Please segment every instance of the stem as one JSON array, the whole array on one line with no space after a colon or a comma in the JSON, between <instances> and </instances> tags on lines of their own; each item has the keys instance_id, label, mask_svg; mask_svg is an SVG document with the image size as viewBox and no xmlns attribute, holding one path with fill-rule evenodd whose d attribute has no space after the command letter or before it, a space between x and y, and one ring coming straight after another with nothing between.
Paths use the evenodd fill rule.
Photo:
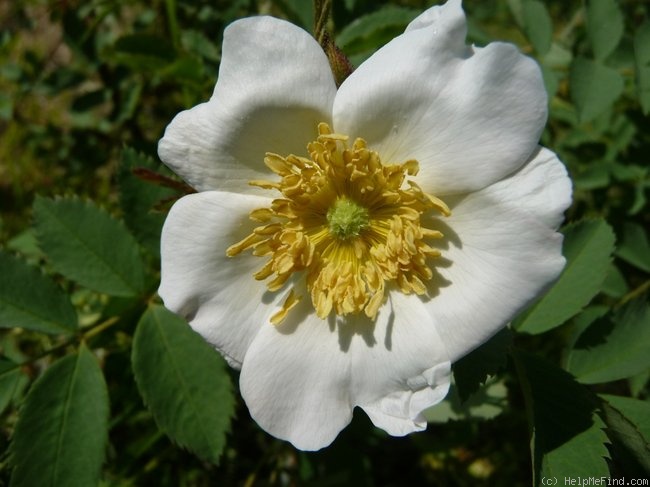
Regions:
<instances>
[{"instance_id":1,"label":"stem","mask_svg":"<svg viewBox=\"0 0 650 487\"><path fill-rule=\"evenodd\" d=\"M314 0L314 36L321 46L325 48L326 26L331 13L332 4L331 0Z\"/></svg>"},{"instance_id":2,"label":"stem","mask_svg":"<svg viewBox=\"0 0 650 487\"><path fill-rule=\"evenodd\" d=\"M619 307L643 294L650 289L650 280L648 280L622 297L616 307Z\"/></svg>"},{"instance_id":3,"label":"stem","mask_svg":"<svg viewBox=\"0 0 650 487\"><path fill-rule=\"evenodd\" d=\"M562 30L557 39L563 44L569 43L569 37L573 35L574 30L584 22L584 16L585 12L583 6L577 10L569 21Z\"/></svg>"},{"instance_id":4,"label":"stem","mask_svg":"<svg viewBox=\"0 0 650 487\"><path fill-rule=\"evenodd\" d=\"M337 87L339 87L348 76L352 73L353 69L352 65L349 60L345 55L335 44L331 36L327 30L327 25L332 9L332 0L314 0L314 37L321 47L327 56Z\"/></svg>"},{"instance_id":5,"label":"stem","mask_svg":"<svg viewBox=\"0 0 650 487\"><path fill-rule=\"evenodd\" d=\"M527 375L525 366L519 354L520 354L518 349L513 348L509 354L513 362L515 371L519 384L521 392L523 396L529 430L532 471L533 478L536 477L535 461L534 457L535 425L533 404L532 391L531 385Z\"/></svg>"},{"instance_id":6,"label":"stem","mask_svg":"<svg viewBox=\"0 0 650 487\"><path fill-rule=\"evenodd\" d=\"M120 320L118 316L114 316L103 321L90 327L83 333L76 335L65 342L46 350L40 354L27 360L26 361L16 365L17 368L33 364L35 362L49 355L64 349L76 343L81 342L98 334L109 328Z\"/></svg>"},{"instance_id":7,"label":"stem","mask_svg":"<svg viewBox=\"0 0 650 487\"><path fill-rule=\"evenodd\" d=\"M167 15L169 32L171 37L172 44L176 50L180 45L180 35L176 13L176 0L165 0L166 13Z\"/></svg>"},{"instance_id":8,"label":"stem","mask_svg":"<svg viewBox=\"0 0 650 487\"><path fill-rule=\"evenodd\" d=\"M119 316L114 316L110 318L89 328L87 332L81 335L83 340L89 339L111 327L113 325L119 320Z\"/></svg>"}]
</instances>

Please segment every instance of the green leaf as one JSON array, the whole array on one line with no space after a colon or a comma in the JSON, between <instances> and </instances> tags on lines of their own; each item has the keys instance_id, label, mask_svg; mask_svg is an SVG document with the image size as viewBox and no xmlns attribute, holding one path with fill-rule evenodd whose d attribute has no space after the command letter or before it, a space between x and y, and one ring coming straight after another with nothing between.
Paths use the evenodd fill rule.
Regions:
<instances>
[{"instance_id":1,"label":"green leaf","mask_svg":"<svg viewBox=\"0 0 650 487\"><path fill-rule=\"evenodd\" d=\"M460 400L464 402L479 389L480 385L484 384L489 375L494 375L506 365L507 361L507 354L512 342L512 334L509 329L504 328L485 343L456 362L453 367L454 379Z\"/></svg>"},{"instance_id":2,"label":"green leaf","mask_svg":"<svg viewBox=\"0 0 650 487\"><path fill-rule=\"evenodd\" d=\"M548 52L552 44L553 27L551 18L545 6L541 1L535 0L525 0L522 4L523 24L524 32L538 54L542 55Z\"/></svg>"},{"instance_id":3,"label":"green leaf","mask_svg":"<svg viewBox=\"0 0 650 487\"><path fill-rule=\"evenodd\" d=\"M118 39L113 46L112 59L115 62L126 65L137 71L144 71L160 69L173 62L176 56L175 50L172 44L164 37L138 33L126 35Z\"/></svg>"},{"instance_id":4,"label":"green leaf","mask_svg":"<svg viewBox=\"0 0 650 487\"><path fill-rule=\"evenodd\" d=\"M205 34L199 30L194 30L186 28L181 31L181 39L183 47L185 51L197 54L210 61L218 62L221 58L220 47L209 38Z\"/></svg>"},{"instance_id":5,"label":"green leaf","mask_svg":"<svg viewBox=\"0 0 650 487\"><path fill-rule=\"evenodd\" d=\"M542 71L542 75L544 83L549 99L552 99L556 94L559 87L559 77L557 73L547 66L542 64L540 67Z\"/></svg>"},{"instance_id":6,"label":"green leaf","mask_svg":"<svg viewBox=\"0 0 650 487\"><path fill-rule=\"evenodd\" d=\"M650 402L621 396L605 394L600 396L607 401L612 406L621 412L625 417L631 421L647 441L650 441Z\"/></svg>"},{"instance_id":7,"label":"green leaf","mask_svg":"<svg viewBox=\"0 0 650 487\"><path fill-rule=\"evenodd\" d=\"M176 443L188 449L201 458L216 464L225 446L225 439L234 411L234 401L231 382L224 362L216 351L191 329L185 321L161 306L153 306L145 312L140 320L135 334L132 353L133 370L140 391L160 428Z\"/></svg>"},{"instance_id":8,"label":"green leaf","mask_svg":"<svg viewBox=\"0 0 650 487\"><path fill-rule=\"evenodd\" d=\"M650 367L650 307L647 302L642 299L638 299L629 303L614 314L603 317L592 324L581 334L574 347L568 355L566 368L581 382L589 384L607 382L630 377L641 372Z\"/></svg>"},{"instance_id":9,"label":"green leaf","mask_svg":"<svg viewBox=\"0 0 650 487\"><path fill-rule=\"evenodd\" d=\"M525 0L507 0L508 7L516 22L520 27L524 25L524 19L523 4Z\"/></svg>"},{"instance_id":10,"label":"green leaf","mask_svg":"<svg viewBox=\"0 0 650 487\"><path fill-rule=\"evenodd\" d=\"M55 363L34 383L25 400L13 437L11 448L11 462L14 467L11 479L11 487L53 486L62 487L92 486L97 484L108 438L108 417L109 411L107 390L100 367L92 353L82 346L77 354L66 356Z\"/></svg>"},{"instance_id":11,"label":"green leaf","mask_svg":"<svg viewBox=\"0 0 650 487\"><path fill-rule=\"evenodd\" d=\"M601 318L609 312L611 308L605 305L596 304L594 305L589 305L571 320L573 325L572 330L574 334L570 343L571 348L573 346L579 337L592 323Z\"/></svg>"},{"instance_id":12,"label":"green leaf","mask_svg":"<svg viewBox=\"0 0 650 487\"><path fill-rule=\"evenodd\" d=\"M595 477L608 476L608 468L605 458L608 454L605 444L607 438L603 430L604 424L596 412L598 402L593 394L564 371L532 355L518 351L514 356L518 375L521 382L533 436L531 443L534 481L535 486L543 485L542 478Z\"/></svg>"},{"instance_id":13,"label":"green leaf","mask_svg":"<svg viewBox=\"0 0 650 487\"><path fill-rule=\"evenodd\" d=\"M534 334L545 332L562 324L581 310L600 289L610 265L610 256L614 248L615 237L609 225L603 220L589 220L568 226L562 231L565 235L563 251L567 261L564 271L551 289L512 325L519 331Z\"/></svg>"},{"instance_id":14,"label":"green leaf","mask_svg":"<svg viewBox=\"0 0 650 487\"><path fill-rule=\"evenodd\" d=\"M611 107L623 92L624 86L623 78L617 71L598 62L581 57L576 57L572 63L570 73L570 90L571 98L576 106L581 123L591 121Z\"/></svg>"},{"instance_id":15,"label":"green leaf","mask_svg":"<svg viewBox=\"0 0 650 487\"><path fill-rule=\"evenodd\" d=\"M160 257L160 234L166 216L161 212L157 212L152 208L158 203L177 194L174 190L138 179L131 171L137 168L145 168L150 170L168 172L150 158L138 153L134 150L128 147L123 150L122 157L122 163L119 174L120 198L120 204L123 210L126 224L141 244L155 256Z\"/></svg>"},{"instance_id":16,"label":"green leaf","mask_svg":"<svg viewBox=\"0 0 650 487\"><path fill-rule=\"evenodd\" d=\"M587 4L586 12L587 32L596 60L603 60L609 56L619 44L623 34L624 28L624 22L623 15L616 0L590 0Z\"/></svg>"},{"instance_id":17,"label":"green leaf","mask_svg":"<svg viewBox=\"0 0 650 487\"><path fill-rule=\"evenodd\" d=\"M467 398L462 400L459 396L457 388L452 385L450 391L445 399L438 404L424 411L423 414L427 421L431 423L445 423L451 421L474 420L485 420L494 418L503 413L507 406L507 398L508 392L507 388L503 382L490 381L485 385L480 387Z\"/></svg>"},{"instance_id":18,"label":"green leaf","mask_svg":"<svg viewBox=\"0 0 650 487\"><path fill-rule=\"evenodd\" d=\"M628 385L630 390L631 396L636 398L640 397L644 394L646 386L650 381L650 369L648 369L627 379ZM648 437L650 440L650 433Z\"/></svg>"},{"instance_id":19,"label":"green leaf","mask_svg":"<svg viewBox=\"0 0 650 487\"><path fill-rule=\"evenodd\" d=\"M160 76L177 82L186 84L193 83L200 84L205 78L205 67L201 59L196 57L185 55L177 59L172 63L160 69L158 73Z\"/></svg>"},{"instance_id":20,"label":"green leaf","mask_svg":"<svg viewBox=\"0 0 650 487\"><path fill-rule=\"evenodd\" d=\"M25 374L21 370L20 365L8 360L0 359L0 415L8 407L12 400L18 396L23 388L27 385L28 380Z\"/></svg>"},{"instance_id":21,"label":"green leaf","mask_svg":"<svg viewBox=\"0 0 650 487\"><path fill-rule=\"evenodd\" d=\"M29 228L11 238L6 244L6 249L10 250L19 254L30 263L38 263L44 256L38 245L36 237L32 228Z\"/></svg>"},{"instance_id":22,"label":"green leaf","mask_svg":"<svg viewBox=\"0 0 650 487\"><path fill-rule=\"evenodd\" d=\"M637 89L639 98L644 114L646 115L650 114L650 20L646 20L636 32L634 40L634 48Z\"/></svg>"},{"instance_id":23,"label":"green leaf","mask_svg":"<svg viewBox=\"0 0 650 487\"><path fill-rule=\"evenodd\" d=\"M35 225L40 246L50 260L55 270L84 286L97 291L116 296L131 296L141 294L144 288L144 268L137 243L122 223L89 202L85 202L75 199L58 199L54 200L37 197L34 204Z\"/></svg>"},{"instance_id":24,"label":"green leaf","mask_svg":"<svg viewBox=\"0 0 650 487\"><path fill-rule=\"evenodd\" d=\"M297 25L302 27L309 32L312 32L314 20L314 2L301 0L276 0L277 4L287 16L288 19Z\"/></svg>"},{"instance_id":25,"label":"green leaf","mask_svg":"<svg viewBox=\"0 0 650 487\"><path fill-rule=\"evenodd\" d=\"M0 120L7 121L12 119L14 111L14 100L6 93L2 92L0 95Z\"/></svg>"},{"instance_id":26,"label":"green leaf","mask_svg":"<svg viewBox=\"0 0 650 487\"><path fill-rule=\"evenodd\" d=\"M355 54L366 51L371 51L376 49L404 31L405 26L418 16L420 12L414 9L394 6L387 6L377 11L358 18L342 29L336 40L337 45L348 55Z\"/></svg>"},{"instance_id":27,"label":"green leaf","mask_svg":"<svg viewBox=\"0 0 650 487\"><path fill-rule=\"evenodd\" d=\"M610 297L616 298L620 298L629 292L629 288L625 279L625 277L619 269L613 263L609 269L606 277L601 288L603 293Z\"/></svg>"},{"instance_id":28,"label":"green leaf","mask_svg":"<svg viewBox=\"0 0 650 487\"><path fill-rule=\"evenodd\" d=\"M598 163L592 163L583 171L575 174L573 179L575 188L579 190L590 191L596 189L604 188L610 185L611 180L610 171L606 164Z\"/></svg>"},{"instance_id":29,"label":"green leaf","mask_svg":"<svg viewBox=\"0 0 650 487\"><path fill-rule=\"evenodd\" d=\"M631 222L626 222L623 227L623 235L617 248L616 256L624 260L630 264L638 268L650 273L650 244L646 232L642 226Z\"/></svg>"},{"instance_id":30,"label":"green leaf","mask_svg":"<svg viewBox=\"0 0 650 487\"><path fill-rule=\"evenodd\" d=\"M68 297L57 285L35 268L18 259L0 251L0 319L0 328L9 328L18 327L39 332L55 334L71 334L77 329L77 318L75 310Z\"/></svg>"},{"instance_id":31,"label":"green leaf","mask_svg":"<svg viewBox=\"0 0 650 487\"><path fill-rule=\"evenodd\" d=\"M603 417L608 426L607 433L614 445L614 454L617 459L624 462L627 471L633 470L635 474L650 474L650 444L647 438L626 411L629 407L631 414L642 412L643 417L639 418L646 427L650 413L650 403L633 399L614 396L607 396L603 395L601 399L605 399L602 405Z\"/></svg>"}]
</instances>

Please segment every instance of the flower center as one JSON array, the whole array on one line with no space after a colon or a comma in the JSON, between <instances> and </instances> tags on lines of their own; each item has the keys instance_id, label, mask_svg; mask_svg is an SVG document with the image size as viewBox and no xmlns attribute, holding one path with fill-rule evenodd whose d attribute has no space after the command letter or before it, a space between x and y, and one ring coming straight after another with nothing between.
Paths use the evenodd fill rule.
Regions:
<instances>
[{"instance_id":1,"label":"flower center","mask_svg":"<svg viewBox=\"0 0 650 487\"><path fill-rule=\"evenodd\" d=\"M329 230L337 237L343 240L359 236L360 232L369 225L369 214L367 209L355 202L347 198L343 197L336 200L327 213L327 220L329 224Z\"/></svg>"},{"instance_id":2,"label":"flower center","mask_svg":"<svg viewBox=\"0 0 650 487\"><path fill-rule=\"evenodd\" d=\"M423 295L428 292L427 283L434 276L428 260L440 256L440 252L427 244L425 240L442 238L442 232L424 227L421 216L434 212L447 216L451 213L440 199L423 192L416 183L405 177L417 175L418 163L413 159L400 164L384 165L376 152L369 150L365 141L359 138L348 148L348 136L332 133L328 125L321 122L318 128L318 139L308 144L309 159L292 155L285 157L270 153L265 156L265 164L280 177L280 181L254 180L251 185L280 192L282 196L272 201L270 207L251 211L250 218L261 223L250 235L227 249L226 254L232 257L248 249L255 255L269 259L254 276L257 280L271 279L266 283L270 291L279 291L294 276L304 275L306 288L318 316L324 320L331 312L342 315L363 313L373 320L384 301L388 285L404 293ZM271 317L271 322L278 325L302 297L297 293L298 281L292 280L292 288L280 311Z\"/></svg>"}]
</instances>

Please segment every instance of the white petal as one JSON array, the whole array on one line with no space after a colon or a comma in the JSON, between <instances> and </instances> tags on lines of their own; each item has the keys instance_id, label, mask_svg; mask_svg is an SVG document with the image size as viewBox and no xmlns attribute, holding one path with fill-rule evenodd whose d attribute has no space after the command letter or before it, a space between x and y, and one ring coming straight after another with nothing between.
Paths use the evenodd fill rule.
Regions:
<instances>
[{"instance_id":1,"label":"white petal","mask_svg":"<svg viewBox=\"0 0 650 487\"><path fill-rule=\"evenodd\" d=\"M547 101L540 70L535 62L519 53L512 44L493 43L484 48L468 48L461 43L466 29L460 2L454 1L440 7L434 7L417 18L405 33L390 42L359 67L341 86L335 100L333 109L334 129L338 132L366 139L372 149L378 151L384 163L399 163L413 158L420 162L419 184L426 190L438 195L474 191L501 179L521 167L536 147L547 117Z\"/></svg>"},{"instance_id":2,"label":"white petal","mask_svg":"<svg viewBox=\"0 0 650 487\"><path fill-rule=\"evenodd\" d=\"M433 29L439 37L439 42L447 42L446 48L462 54L466 50L465 41L467 32L467 28L461 0L450 0L441 6L435 6L425 11L413 20L404 31L409 32L420 29Z\"/></svg>"},{"instance_id":3,"label":"white petal","mask_svg":"<svg viewBox=\"0 0 650 487\"><path fill-rule=\"evenodd\" d=\"M389 300L389 305L383 308L376 324L374 337L377 341L374 346L357 348L353 356L352 371L355 402L367 413L374 424L395 437L426 429L426 422L421 412L444 399L449 389L450 363L448 354L431 318L418 296L392 292ZM365 323L359 323L358 328L363 330Z\"/></svg>"},{"instance_id":4,"label":"white petal","mask_svg":"<svg viewBox=\"0 0 650 487\"><path fill-rule=\"evenodd\" d=\"M266 152L305 155L307 143L316 137L318 122L329 122L336 86L326 57L319 45L307 32L287 22L269 17L246 18L233 23L225 30L219 76L213 96L210 101L178 114L167 128L158 148L160 159L199 191L217 189L246 193L257 191L246 184L249 180L263 178L270 173L262 163Z\"/></svg>"},{"instance_id":5,"label":"white petal","mask_svg":"<svg viewBox=\"0 0 650 487\"><path fill-rule=\"evenodd\" d=\"M445 219L441 229L445 235L446 247L441 247L443 258L434 266L440 276L436 293L425 304L435 320L438 331L453 362L486 340L520 312L558 277L566 261L561 253L562 235L554 231L562 218L562 213L570 203L570 182L562 163L549 151L542 149L525 167L510 177L476 193L446 201L450 204L452 215Z\"/></svg>"},{"instance_id":6,"label":"white petal","mask_svg":"<svg viewBox=\"0 0 650 487\"><path fill-rule=\"evenodd\" d=\"M328 323L315 316L309 296L303 296L301 302L291 310L283 323L278 326L269 325L262 327L249 348L244 360L240 377L240 389L251 415L260 426L272 435L289 441L300 450L315 450L328 446L352 418L352 406L350 392L350 356L340 349L338 334Z\"/></svg>"},{"instance_id":7,"label":"white petal","mask_svg":"<svg viewBox=\"0 0 650 487\"><path fill-rule=\"evenodd\" d=\"M268 293L264 284L255 280L252 275L264 265L264 259L246 253L230 258L226 256L226 249L249 234L254 226L247 216L252 209L269 206L269 200L262 197L219 192L214 191L188 195L179 200L172 208L165 222L161 239L161 253L162 263L159 293L167 308L186 318L192 327L223 354L232 366L239 368L250 343L260 327L264 326L282 296L277 293Z\"/></svg>"},{"instance_id":8,"label":"white petal","mask_svg":"<svg viewBox=\"0 0 650 487\"><path fill-rule=\"evenodd\" d=\"M515 176L504 179L489 189L494 194L498 193L501 203L529 212L533 216L546 224L549 228L557 229L563 220L563 212L570 206L572 199L572 185L564 165L557 157L555 153L544 147L538 147L524 167Z\"/></svg>"},{"instance_id":9,"label":"white petal","mask_svg":"<svg viewBox=\"0 0 650 487\"><path fill-rule=\"evenodd\" d=\"M427 427L420 412L443 399L448 389L450 364L441 341L421 302L416 298L399 294L391 296L389 304L382 309L375 324L360 318L336 322L322 320L316 317L308 297L304 298L280 327L263 327L253 342L245 358L240 379L241 392L253 417L270 434L292 442L296 447L306 450L320 449L330 444L342 428L350 422L354 405L362 406L375 425L394 435L403 435Z\"/></svg>"}]
</instances>

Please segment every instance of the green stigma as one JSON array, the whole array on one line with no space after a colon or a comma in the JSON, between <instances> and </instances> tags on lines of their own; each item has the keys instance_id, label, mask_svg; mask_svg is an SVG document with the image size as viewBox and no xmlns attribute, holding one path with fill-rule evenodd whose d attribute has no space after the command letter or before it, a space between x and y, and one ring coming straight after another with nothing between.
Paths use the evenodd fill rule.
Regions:
<instances>
[{"instance_id":1,"label":"green stigma","mask_svg":"<svg viewBox=\"0 0 650 487\"><path fill-rule=\"evenodd\" d=\"M358 236L362 230L369 225L369 215L368 210L350 199L345 198L341 198L336 200L327 213L327 220L329 224L329 228L332 233L343 240Z\"/></svg>"}]
</instances>

